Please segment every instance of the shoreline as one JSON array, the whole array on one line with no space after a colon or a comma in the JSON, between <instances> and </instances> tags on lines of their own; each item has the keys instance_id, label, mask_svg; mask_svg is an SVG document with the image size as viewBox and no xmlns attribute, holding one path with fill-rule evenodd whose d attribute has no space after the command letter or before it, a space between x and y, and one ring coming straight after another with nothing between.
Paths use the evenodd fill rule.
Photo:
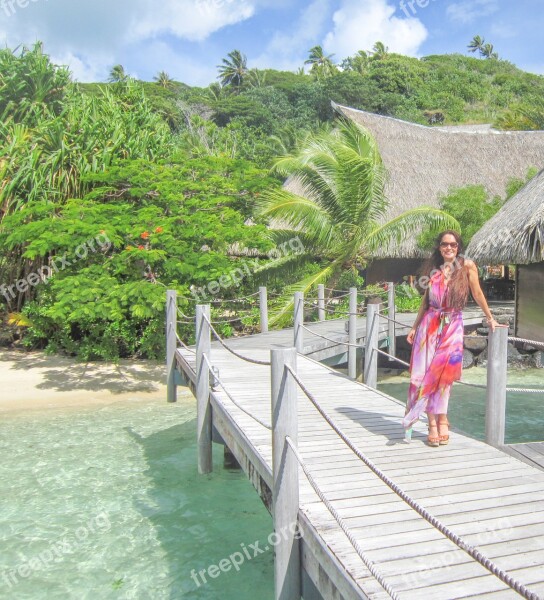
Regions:
<instances>
[{"instance_id":1,"label":"shoreline","mask_svg":"<svg viewBox=\"0 0 544 600\"><path fill-rule=\"evenodd\" d=\"M124 401L154 400L166 403L165 367L163 363L146 360L122 360L117 363L98 362L80 363L71 358L55 355L48 355L38 351L26 352L8 349L0 349L0 415L5 416L23 412L64 408L101 407ZM178 391L183 395L183 388Z\"/></svg>"}]
</instances>

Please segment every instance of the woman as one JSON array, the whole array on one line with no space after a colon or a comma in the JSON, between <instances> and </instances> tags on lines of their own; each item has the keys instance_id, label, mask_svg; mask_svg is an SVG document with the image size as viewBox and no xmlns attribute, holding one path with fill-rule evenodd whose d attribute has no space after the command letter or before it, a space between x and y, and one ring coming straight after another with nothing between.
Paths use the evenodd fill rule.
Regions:
<instances>
[{"instance_id":1,"label":"woman","mask_svg":"<svg viewBox=\"0 0 544 600\"><path fill-rule=\"evenodd\" d=\"M463 355L463 340L464 330L461 312L467 301L469 291L486 316L490 328L493 332L499 324L492 316L480 286L475 262L462 257L463 248L460 236L456 231L446 230L438 236L434 251L426 266L426 276L420 279L420 283L426 290L415 322L407 337L407 341L413 345L410 369L410 385L408 395L407 411L402 424L407 430L418 420L423 412L427 412L429 425L428 444L434 447L449 444L448 404L452 383L461 378Z\"/></svg>"}]
</instances>

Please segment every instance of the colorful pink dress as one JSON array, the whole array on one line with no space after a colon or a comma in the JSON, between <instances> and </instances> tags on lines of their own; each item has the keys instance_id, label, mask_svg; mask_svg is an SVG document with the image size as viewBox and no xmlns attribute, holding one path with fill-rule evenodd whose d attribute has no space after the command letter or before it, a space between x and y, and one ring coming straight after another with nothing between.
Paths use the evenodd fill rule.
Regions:
<instances>
[{"instance_id":1,"label":"colorful pink dress","mask_svg":"<svg viewBox=\"0 0 544 600\"><path fill-rule=\"evenodd\" d=\"M452 383L461 378L463 354L463 338L464 330L461 311L447 307L447 286L443 273L439 272L431 278L429 290L429 306L417 330L413 344L410 369L410 385L408 395L407 412L402 425L407 429L420 418L423 412L438 414L447 414Z\"/></svg>"}]
</instances>

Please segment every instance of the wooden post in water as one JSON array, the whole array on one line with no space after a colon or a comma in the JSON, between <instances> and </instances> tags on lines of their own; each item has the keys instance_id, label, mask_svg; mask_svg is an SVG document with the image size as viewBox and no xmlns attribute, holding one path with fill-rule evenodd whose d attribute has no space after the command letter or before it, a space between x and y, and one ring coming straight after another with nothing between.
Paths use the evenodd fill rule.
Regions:
<instances>
[{"instance_id":1,"label":"wooden post in water","mask_svg":"<svg viewBox=\"0 0 544 600\"><path fill-rule=\"evenodd\" d=\"M298 477L299 467L295 456L285 441L287 436L291 439L296 447L298 434L297 411L297 385L292 376L285 367L289 366L296 371L297 348L278 348L271 350L272 443L273 487L273 495L272 512L276 537L274 571L276 600L298 600L301 596L301 570L300 547L297 531L299 504L299 484Z\"/></svg>"},{"instance_id":2,"label":"wooden post in water","mask_svg":"<svg viewBox=\"0 0 544 600\"><path fill-rule=\"evenodd\" d=\"M303 353L303 335L304 331L302 327L304 315L304 296L302 292L296 292L294 295L294 346L299 353Z\"/></svg>"},{"instance_id":3,"label":"wooden post in water","mask_svg":"<svg viewBox=\"0 0 544 600\"><path fill-rule=\"evenodd\" d=\"M322 322L326 320L325 307L325 288L324 284L318 284L318 321Z\"/></svg>"},{"instance_id":4,"label":"wooden post in water","mask_svg":"<svg viewBox=\"0 0 544 600\"><path fill-rule=\"evenodd\" d=\"M357 365L356 361L357 357L357 348L355 347L356 341L356 334L357 318L356 314L357 308L357 287L351 287L349 291L349 305L348 326L348 341L350 345L348 347L348 375L350 379L355 380L357 376Z\"/></svg>"},{"instance_id":5,"label":"wooden post in water","mask_svg":"<svg viewBox=\"0 0 544 600\"><path fill-rule=\"evenodd\" d=\"M377 376L378 354L375 349L378 347L379 325L379 305L370 303L367 306L366 331L366 338L364 358L364 383L370 387L377 388Z\"/></svg>"},{"instance_id":6,"label":"wooden post in water","mask_svg":"<svg viewBox=\"0 0 544 600\"><path fill-rule=\"evenodd\" d=\"M166 315L166 367L167 401L172 403L177 401L177 387L175 381L176 359L175 355L177 346L177 292L174 290L167 290Z\"/></svg>"},{"instance_id":7,"label":"wooden post in water","mask_svg":"<svg viewBox=\"0 0 544 600\"><path fill-rule=\"evenodd\" d=\"M268 332L268 313L267 292L267 288L263 286L259 287L260 311L260 330L262 334Z\"/></svg>"},{"instance_id":8,"label":"wooden post in water","mask_svg":"<svg viewBox=\"0 0 544 600\"><path fill-rule=\"evenodd\" d=\"M485 442L496 447L503 445L505 440L506 406L508 333L508 327L501 327L489 332L488 341L487 390L487 398L485 428Z\"/></svg>"},{"instance_id":9,"label":"wooden post in water","mask_svg":"<svg viewBox=\"0 0 544 600\"><path fill-rule=\"evenodd\" d=\"M196 372L197 426L198 458L198 472L203 475L213 471L212 454L212 420L211 407L209 399L210 389L210 373L208 365L204 359L205 355L210 361L211 339L211 331L208 321L210 317L210 305L197 305L196 310Z\"/></svg>"},{"instance_id":10,"label":"wooden post in water","mask_svg":"<svg viewBox=\"0 0 544 600\"><path fill-rule=\"evenodd\" d=\"M388 346L388 352L392 357L396 357L396 329L394 319L396 319L395 294L395 286L394 282L387 282L388 290L388 316L390 320L388 320L388 337L389 341ZM393 361L393 358L389 358L388 361Z\"/></svg>"}]
</instances>

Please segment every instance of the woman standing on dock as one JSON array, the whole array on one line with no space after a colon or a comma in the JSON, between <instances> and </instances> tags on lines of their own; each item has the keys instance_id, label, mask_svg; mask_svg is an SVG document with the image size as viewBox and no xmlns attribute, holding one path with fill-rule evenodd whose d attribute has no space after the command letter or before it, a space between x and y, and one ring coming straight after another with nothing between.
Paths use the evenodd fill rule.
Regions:
<instances>
[{"instance_id":1,"label":"woman standing on dock","mask_svg":"<svg viewBox=\"0 0 544 600\"><path fill-rule=\"evenodd\" d=\"M434 251L425 268L426 275L419 280L426 289L416 320L406 339L413 345L410 368L410 385L408 394L407 411L402 424L407 430L418 420L423 412L427 412L429 425L428 444L434 447L449 444L448 405L452 383L461 378L463 355L463 341L464 329L461 311L467 303L469 291L486 316L489 326L492 331L499 325L492 316L481 288L475 263L463 257L463 248L461 239L457 231L447 230L438 235Z\"/></svg>"}]
</instances>

